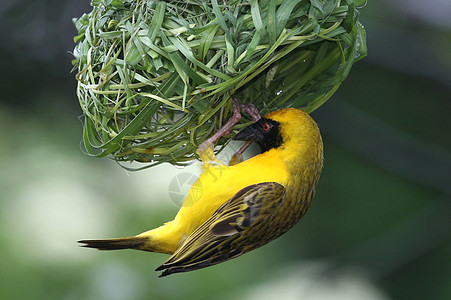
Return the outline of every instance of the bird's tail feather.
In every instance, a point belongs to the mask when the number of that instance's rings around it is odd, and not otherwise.
[[[132,249],[137,249],[145,244],[145,243],[148,238],[144,237],[126,237],[122,238],[111,239],[95,240],[81,240],[77,242],[83,244],[81,247],[95,248],[99,250],[109,250]]]

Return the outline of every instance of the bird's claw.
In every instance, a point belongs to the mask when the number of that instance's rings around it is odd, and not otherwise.
[[[203,156],[204,155],[208,152],[213,150],[214,148],[214,144],[210,142],[208,140],[199,145],[196,152],[199,156]]]
[[[217,158],[214,153],[213,151],[214,147],[214,144],[210,142],[208,140],[199,145],[196,152],[199,157],[200,157],[204,164],[215,165],[223,165]]]
[[[244,159],[243,160],[243,155],[241,153],[237,152],[235,153],[234,153],[230,160],[228,165],[231,166],[241,163]]]
[[[252,104],[241,104],[239,105],[242,112],[244,112],[250,116],[254,122],[258,122],[256,121],[260,120],[261,116],[257,108]]]

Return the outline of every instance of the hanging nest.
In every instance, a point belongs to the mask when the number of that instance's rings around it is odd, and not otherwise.
[[[365,32],[358,20],[358,13],[353,0],[296,0],[208,1],[92,0],[93,11],[73,21],[79,33],[75,38],[74,64],[77,68],[77,93],[84,116],[84,146],[87,153],[99,157],[109,156],[119,161],[133,161],[146,162],[148,167],[163,162],[182,164],[195,158],[195,148],[225,123],[232,113],[231,96],[241,103],[252,103],[263,113],[292,106],[311,112],[330,98],[348,74],[353,63],[366,55]],[[236,128],[244,127],[250,121],[245,119]],[[218,144],[225,145],[229,140],[223,137]]]

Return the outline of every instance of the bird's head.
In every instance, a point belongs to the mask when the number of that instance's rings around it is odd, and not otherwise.
[[[256,122],[250,125],[239,132],[234,138],[234,140],[247,141],[252,141],[258,143],[263,153],[273,148],[279,147],[282,142],[282,137],[279,129],[280,123],[274,120],[264,117],[262,117]]]
[[[256,122],[243,129],[235,136],[234,140],[249,141],[254,141],[260,145],[262,152],[281,147],[288,149],[293,149],[314,146],[322,143],[318,127],[312,118],[304,111],[292,108],[282,109],[269,113]]]

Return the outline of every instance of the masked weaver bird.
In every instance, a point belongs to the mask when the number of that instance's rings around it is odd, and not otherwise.
[[[159,227],[131,237],[101,240],[85,240],[79,241],[83,246],[102,250],[133,249],[171,254],[172,256],[156,270],[163,270],[162,276],[199,269],[220,263],[236,257],[259,247],[275,239],[292,228],[306,212],[310,205],[323,164],[323,144],[319,130],[315,122],[307,113],[293,108],[283,109],[272,112],[261,118],[257,112],[252,115],[255,122],[241,131],[235,136],[235,140],[247,141],[246,145],[235,154],[228,166],[224,164],[215,157],[212,144],[221,136],[229,133],[240,118],[240,106],[233,100],[234,114],[231,120],[214,136],[199,146],[197,152],[203,163],[202,172],[195,186],[200,183],[202,187],[202,194],[195,193],[194,188],[189,191],[182,206],[174,219]],[[261,148],[262,153],[242,162],[241,152],[252,142],[257,142]]]

